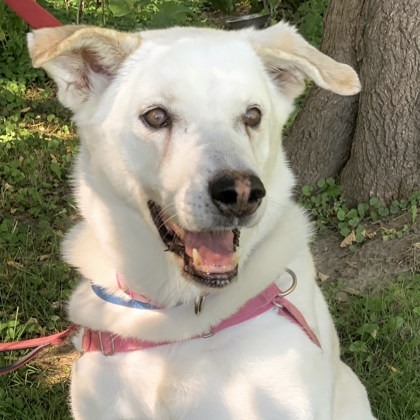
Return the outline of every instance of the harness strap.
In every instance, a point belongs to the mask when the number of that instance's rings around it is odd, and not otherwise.
[[[284,292],[279,289],[275,283],[271,285],[258,295],[248,301],[233,315],[225,319],[205,333],[194,336],[188,339],[207,338],[220,331],[251,319],[275,307],[278,314],[284,316],[301,328],[312,342],[321,349],[320,343],[316,335],[306,321],[302,313],[290,302],[284,297],[295,288],[295,278],[293,271],[286,270],[291,274],[294,281],[291,288]],[[146,349],[174,343],[170,341],[154,342],[130,338],[126,338],[107,332],[94,331],[85,327],[82,339],[82,351],[100,351],[105,355],[111,355],[117,352],[125,352]],[[9,373],[23,366],[38,356],[41,351],[50,346],[59,346],[78,326],[73,324],[66,330],[52,335],[18,342],[0,343],[0,352],[33,348],[35,349],[12,364],[0,367],[0,375]],[[112,303],[139,309],[151,309],[144,302],[140,306],[130,305],[131,300],[121,302],[115,296],[109,295],[103,288],[93,286],[94,292],[101,298]]]
[[[308,324],[300,311],[282,295],[282,291],[274,284],[272,284],[260,294],[251,299],[234,314],[213,327],[206,333],[191,337],[188,339],[206,338],[211,336],[220,331],[251,319],[277,306],[277,313],[284,316],[300,327],[314,344],[321,348],[319,340]],[[146,349],[175,343],[171,341],[154,342],[132,338],[125,338],[109,332],[95,331],[85,327],[82,339],[82,352],[95,351],[99,351],[107,356],[115,353]]]
[[[278,309],[277,313],[286,317],[292,322],[300,326],[303,331],[304,331],[314,344],[316,344],[321,350],[321,345],[316,335],[312,329],[311,329],[303,315],[291,302],[284,298],[277,296],[273,302],[273,303]]]

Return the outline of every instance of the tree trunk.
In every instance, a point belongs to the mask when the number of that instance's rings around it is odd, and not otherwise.
[[[357,124],[350,158],[341,174],[341,183],[346,195],[356,200],[365,200],[373,195],[385,202],[405,197],[420,189],[420,28],[420,4],[418,0],[371,0],[366,2],[362,15],[361,28],[363,28],[362,37],[358,43],[358,57],[363,90],[360,95]]]
[[[296,117],[290,133],[286,138],[284,144],[292,166],[298,176],[299,185],[314,185],[318,179],[334,176],[339,173],[349,158],[352,139],[354,134],[358,103],[358,96],[342,97],[314,86],[310,93],[304,107]],[[346,1],[331,1],[325,15],[325,28],[320,50],[337,60],[351,65],[356,63],[357,59],[354,41],[356,37],[357,29],[356,23],[360,18],[362,3],[358,0],[350,0]]]
[[[338,175],[346,198],[350,202],[366,201],[373,195],[388,203],[394,199],[403,198],[420,189],[420,63],[420,9],[418,0],[346,0],[331,0],[325,18],[325,29],[321,50],[336,59],[351,65],[359,72],[362,84],[362,91],[359,97],[340,97],[316,88],[312,90],[304,107],[296,119],[285,144],[292,166],[297,173],[300,184],[314,184],[318,179]]]

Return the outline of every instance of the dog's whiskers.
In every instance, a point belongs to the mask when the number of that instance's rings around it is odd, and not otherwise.
[[[160,217],[164,216],[165,212],[166,211],[171,208],[174,208],[175,206],[174,202],[169,204],[165,206],[167,207],[161,207],[159,213],[158,212],[159,217]]]
[[[174,214],[170,216],[165,218],[166,219],[162,219],[162,224],[158,227],[161,228],[163,226],[167,225],[170,221],[176,218],[177,214],[178,213],[174,213]]]

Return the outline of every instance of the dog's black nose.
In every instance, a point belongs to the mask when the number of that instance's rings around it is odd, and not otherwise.
[[[228,216],[240,217],[249,215],[255,212],[261,203],[266,193],[263,183],[258,177],[249,173],[245,173],[233,171],[218,173],[215,178],[209,182],[209,190],[211,198],[213,202],[221,213]]]

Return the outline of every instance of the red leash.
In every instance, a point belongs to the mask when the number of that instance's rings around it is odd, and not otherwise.
[[[60,346],[64,341],[77,327],[77,326],[73,324],[67,329],[61,332],[49,336],[16,342],[0,343],[0,352],[34,348],[32,351],[12,364],[0,367],[0,375],[6,374],[18,369],[37,357],[40,352],[47,347],[52,346]]]
[[[30,26],[35,29],[43,28],[48,27],[55,27],[63,25],[59,21],[33,0],[4,0],[6,4]]]

